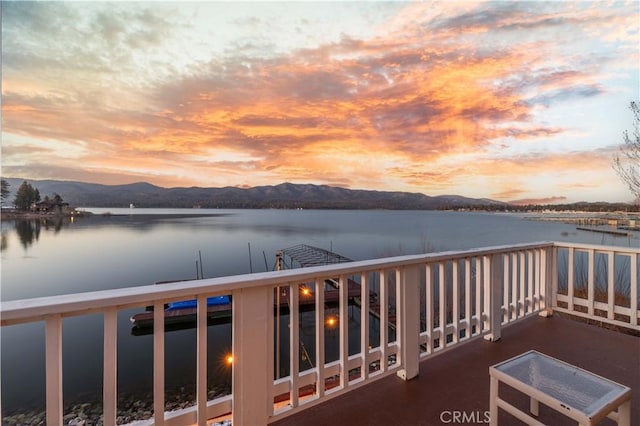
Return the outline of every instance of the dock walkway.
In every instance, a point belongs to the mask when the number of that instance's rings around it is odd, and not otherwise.
[[[588,231],[592,232],[601,233],[618,236],[628,236],[632,235],[632,233],[625,231],[606,229],[591,228],[583,227],[576,227],[577,230]]]

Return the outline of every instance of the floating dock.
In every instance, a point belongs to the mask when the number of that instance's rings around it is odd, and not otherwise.
[[[591,228],[583,227],[576,227],[577,230],[588,231],[592,232],[601,233],[618,236],[629,236],[633,235],[632,233],[625,231],[606,229]]]

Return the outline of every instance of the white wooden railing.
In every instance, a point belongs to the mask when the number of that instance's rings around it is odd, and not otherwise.
[[[105,425],[115,425],[117,416],[117,311],[134,307],[154,305],[153,347],[154,359],[154,415],[148,422],[158,425],[206,424],[206,420],[230,413],[233,424],[265,424],[319,403],[391,374],[409,380],[417,375],[419,362],[475,338],[500,339],[502,327],[534,314],[549,315],[554,310],[638,331],[638,267],[639,249],[545,242],[460,251],[396,257],[301,269],[253,274],[168,284],[5,302],[0,305],[0,326],[44,321],[46,341],[46,424],[62,424],[63,413],[62,388],[62,318],[100,313],[104,315],[104,380],[103,401]],[[164,306],[166,302],[197,298],[197,384],[196,404],[191,408],[165,413]],[[207,401],[207,297],[232,294],[233,377],[232,395]],[[274,364],[274,291],[285,288],[290,294],[289,333],[289,374],[275,379]],[[299,362],[300,340],[299,294],[311,287],[315,303],[315,367],[302,371]],[[336,361],[325,362],[325,284],[327,280],[337,280],[340,294],[338,308],[339,357]],[[360,348],[356,354],[349,354],[349,281],[360,285]],[[373,347],[370,338],[372,323],[379,322],[379,344]],[[284,403],[275,404],[274,399],[283,395]],[[378,301],[368,296],[373,289]],[[577,279],[584,270],[585,280]]]
[[[555,243],[554,248],[558,262],[557,269],[558,273],[554,275],[552,299],[554,310],[592,320],[624,328],[628,328],[639,331],[638,319],[640,315],[638,302],[639,266],[638,262],[640,249],[576,244]]]

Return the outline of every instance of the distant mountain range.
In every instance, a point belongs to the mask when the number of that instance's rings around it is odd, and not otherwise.
[[[70,181],[48,180],[26,180],[39,191],[42,198],[57,193],[72,206],[97,207],[127,207],[131,204],[143,208],[257,208],[352,209],[431,210],[469,206],[499,206],[508,204],[494,200],[469,198],[455,195],[427,196],[419,193],[374,191],[370,190],[353,190],[325,185],[283,183],[275,186],[263,186],[248,188],[227,187],[217,188],[212,187],[164,188],[147,183],[137,183],[122,185],[105,185]],[[10,185],[11,192],[10,201],[24,179],[6,178]]]

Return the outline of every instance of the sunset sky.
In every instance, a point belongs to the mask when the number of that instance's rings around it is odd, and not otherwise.
[[[164,187],[193,186],[209,187],[273,185],[284,182],[325,184],[350,188],[418,192],[430,195],[452,194],[514,202],[631,201],[632,194],[612,169],[612,160],[633,120],[628,103],[640,97],[640,2],[623,2],[333,2],[22,2],[2,1],[2,176],[32,179],[60,179],[112,184],[146,181]]]

